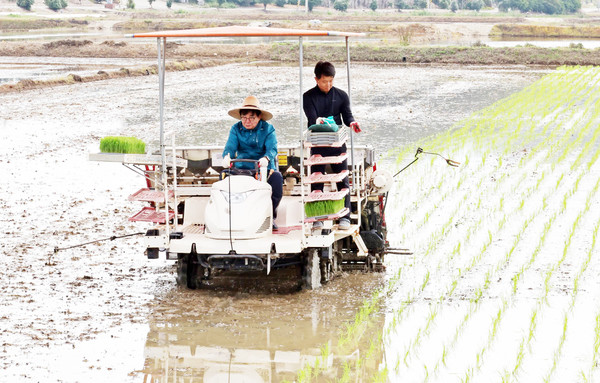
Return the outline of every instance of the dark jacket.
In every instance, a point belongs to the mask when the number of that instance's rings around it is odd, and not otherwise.
[[[228,139],[224,149],[223,156],[228,155],[233,159],[249,159],[258,160],[265,156],[269,158],[269,162],[268,169],[276,169],[275,162],[277,154],[277,142],[275,130],[273,125],[261,119],[254,129],[247,129],[243,126],[241,120],[231,127]],[[253,165],[245,163],[237,163],[235,167],[242,168],[253,168]]]
[[[319,89],[318,86],[316,86],[303,94],[303,106],[305,114],[308,120],[308,126],[315,124],[318,117],[328,117],[333,116],[338,125],[342,125],[342,118],[344,124],[348,126],[355,121],[351,111],[349,98],[346,92],[333,86],[327,94],[326,94]]]

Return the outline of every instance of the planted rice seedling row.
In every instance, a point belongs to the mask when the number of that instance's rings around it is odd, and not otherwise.
[[[589,223],[596,219],[594,238],[598,231],[598,216],[593,214],[600,175],[597,145],[590,143],[598,138],[598,113],[591,107],[600,100],[599,84],[600,68],[560,68],[528,88],[476,114],[449,132],[418,144],[453,157],[469,159],[468,167],[460,168],[461,175],[440,170],[435,161],[423,161],[407,171],[406,177],[428,177],[416,183],[423,194],[414,193],[415,184],[398,183],[398,201],[390,201],[404,223],[402,227],[404,243],[415,251],[415,256],[390,265],[393,282],[371,301],[380,303],[385,296],[390,307],[383,336],[373,339],[357,363],[344,369],[345,381],[360,364],[376,358],[378,347],[385,347],[385,358],[376,381],[394,381],[399,380],[438,382],[460,379],[466,381],[560,381],[591,380],[600,348],[600,306],[591,307],[586,313],[580,310],[593,287],[587,273],[600,267],[595,240],[590,245]],[[580,335],[577,331],[587,331],[589,342],[585,353],[572,349]],[[354,323],[367,322],[377,311],[376,306],[355,317]],[[340,332],[340,338],[359,336],[361,326],[355,325],[347,332]],[[416,215],[419,228],[406,227],[408,218]],[[550,322],[555,312],[561,312],[559,323]],[[501,161],[492,161],[496,156],[505,158]],[[402,273],[394,274],[394,264]]]
[[[556,200],[551,198],[541,198],[535,191],[540,188],[544,188],[541,186],[548,183],[545,179],[550,175],[547,171],[541,181],[536,181],[537,188],[536,187],[529,189],[530,194],[534,194],[529,199],[534,199],[538,198],[544,202],[539,202],[538,206],[548,206],[552,200]],[[558,140],[558,144],[556,146],[556,150],[566,150],[568,151],[573,150],[577,147],[578,143],[575,144],[571,141],[566,140],[564,137],[560,140]],[[559,174],[559,175],[551,177],[551,180],[554,185],[560,185],[564,182],[565,178],[564,174]],[[546,226],[545,233],[546,231],[545,237],[547,238],[549,230],[552,225],[556,220],[553,215],[549,215],[550,219],[546,222],[550,222]],[[533,264],[537,258],[535,254],[539,254],[542,248],[543,247],[538,247],[540,250],[534,252],[532,257],[529,258],[526,262],[526,264]],[[573,197],[574,193],[567,190],[561,197],[567,196],[567,200]],[[527,226],[532,224],[530,220],[528,219],[524,221],[523,228],[526,228]],[[521,209],[515,209],[518,210],[522,209],[526,204],[520,202],[516,205]],[[449,350],[447,346],[443,348],[447,359],[447,357]],[[562,256],[562,252],[559,257],[557,262],[562,259],[562,261],[559,265],[565,262]],[[517,294],[518,290],[510,288],[511,294]],[[506,202],[501,203],[498,201],[498,206],[506,207]],[[431,372],[429,375],[428,381],[432,381]],[[528,336],[529,342],[531,342],[533,338]],[[432,364],[438,366],[439,371],[441,364]],[[435,370],[437,369],[428,368],[430,372]],[[528,269],[522,267],[523,273]],[[461,244],[461,249],[465,248],[465,246]],[[475,353],[474,355],[482,355],[480,353]],[[527,158],[526,160],[522,162],[523,164],[527,162]],[[538,212],[542,209],[538,208],[536,209]],[[525,351],[521,351],[521,355],[523,355]],[[475,371],[468,369],[464,371]],[[523,362],[523,358],[521,357],[521,363]],[[457,245],[454,245],[454,248],[457,248]],[[556,133],[554,136],[559,137]],[[511,252],[515,253],[516,249]],[[521,341],[516,344],[520,345]],[[465,373],[464,376],[470,375]],[[578,140],[580,144],[582,140]],[[540,147],[544,144],[540,143]],[[516,243],[520,241],[516,241],[512,243]],[[521,350],[520,346],[517,350]],[[472,372],[470,376],[474,376]],[[568,164],[574,167],[576,167],[571,164]],[[475,356],[475,361],[478,358]],[[518,368],[517,371],[521,369],[522,368]],[[565,211],[561,208],[560,210]],[[519,352],[516,353],[519,355]],[[572,188],[569,190],[573,190]],[[514,367],[512,370],[514,371]],[[568,255],[568,249],[567,252]]]

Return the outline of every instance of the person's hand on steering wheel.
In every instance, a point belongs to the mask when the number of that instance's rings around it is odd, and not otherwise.
[[[231,159],[229,155],[225,155],[227,156],[223,157],[222,164],[223,167],[226,168],[230,168],[231,166]]]

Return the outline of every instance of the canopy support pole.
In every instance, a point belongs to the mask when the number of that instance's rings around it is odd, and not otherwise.
[[[305,191],[304,176],[304,152],[305,152],[303,136],[304,131],[303,112],[303,40],[302,36],[299,36],[299,122],[300,144],[300,180],[302,201],[304,206]],[[303,224],[302,247],[305,248],[304,222]],[[302,217],[303,217],[302,221],[303,223],[306,217],[304,208],[303,209]]]
[[[351,187],[350,194],[351,195],[356,192],[357,200],[358,222],[359,228],[361,224],[361,211],[359,191],[356,187],[356,182],[355,171],[356,167],[354,157],[354,144],[353,140],[354,132],[352,128],[350,128],[351,154],[351,171],[352,183]],[[347,36],[345,37],[346,47],[346,58],[347,80],[348,85],[347,90],[349,101],[350,111],[352,107],[351,88],[350,63],[350,54],[349,37]]]
[[[161,166],[161,174],[164,191],[165,205],[165,227],[166,239],[170,238],[169,227],[169,215],[168,196],[167,175],[164,130],[164,94],[165,72],[166,69],[165,64],[166,37],[159,37],[157,40],[158,64],[159,86],[159,110],[160,132],[160,144]]]
[[[300,138],[302,142],[304,128],[303,119],[303,39],[301,35],[299,38],[299,107],[299,126]],[[301,166],[302,164],[302,155],[301,157]],[[303,174],[302,170],[300,174]]]

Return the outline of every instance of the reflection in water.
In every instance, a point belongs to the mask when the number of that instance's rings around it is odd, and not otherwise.
[[[273,295],[272,290],[276,279],[285,284],[291,275],[284,271],[273,278],[255,275],[243,280],[225,278],[204,290],[192,291],[180,289],[172,291],[157,304],[149,320],[150,329],[145,347],[144,382],[219,382],[279,382],[285,380],[294,381],[299,371],[308,364],[321,366],[321,376],[328,378],[341,377],[346,363],[354,369],[368,348],[371,340],[381,336],[384,317],[379,315],[361,332],[356,340],[340,343],[340,329],[356,312],[371,291],[382,283],[382,274],[354,274],[342,276],[319,291],[293,292],[288,288]],[[359,376],[368,377],[376,372],[383,357],[380,352],[373,354],[365,364],[359,363]]]

